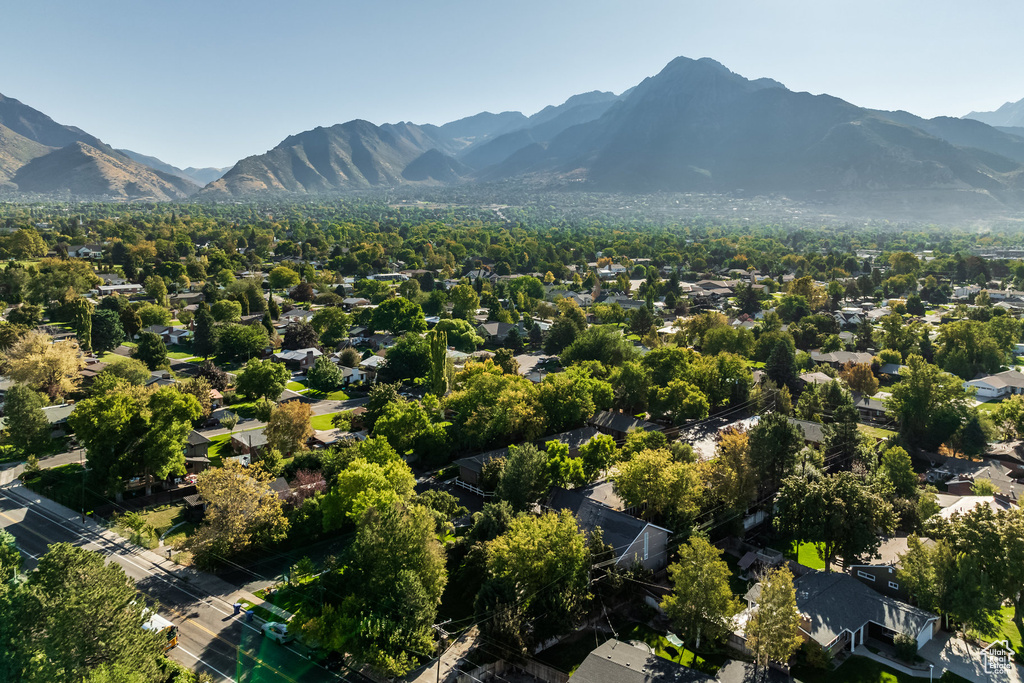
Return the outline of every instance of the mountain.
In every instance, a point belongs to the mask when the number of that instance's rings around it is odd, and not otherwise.
[[[189,167],[185,169],[181,169],[165,162],[155,157],[145,155],[126,149],[118,149],[118,151],[131,159],[152,169],[156,170],[188,180],[202,187],[215,180],[219,179],[230,167],[221,168],[209,167],[201,168]]]
[[[75,199],[137,200],[168,201],[185,199],[199,189],[192,180],[150,168],[111,148],[97,138],[76,127],[59,124],[45,114],[15,99],[0,95],[0,188],[5,194],[20,193],[51,195]]]
[[[510,132],[487,139],[472,145],[460,153],[460,159],[471,167],[482,169],[501,162],[519,150],[534,144],[546,143],[563,131],[575,125],[595,120],[605,113],[619,98],[612,93],[595,91],[571,97],[561,105],[546,107],[529,118],[522,127]]]
[[[448,155],[463,144],[439,134],[438,127],[423,127],[408,123],[375,125],[361,119],[327,128],[320,127],[287,138],[267,153],[246,158],[239,162],[222,177],[199,192],[199,197],[213,199],[241,196],[271,191],[301,193],[312,193],[359,189],[395,185],[403,182],[402,173],[408,165],[433,148]]]
[[[1004,156],[1017,162],[1024,164],[1024,139],[1020,139],[1024,129],[1019,129],[1021,133],[1015,134],[1009,130],[1000,129],[972,119],[960,119],[952,117],[938,117],[931,119],[925,119],[903,111],[886,112],[882,111],[874,111],[877,115],[901,124],[913,127],[960,147],[973,148],[994,154]]]
[[[1020,164],[997,153],[959,147],[914,125],[905,124],[830,96],[793,92],[771,79],[747,80],[711,59],[678,58],[610,107],[599,119],[566,129],[548,143],[525,147],[478,177],[490,180],[524,177],[543,183],[579,181],[579,187],[620,192],[681,191],[714,192],[748,191],[805,194],[822,192],[963,191],[999,193],[1011,198],[1020,188]]]
[[[422,182],[431,181],[442,183],[454,183],[469,175],[471,170],[456,159],[435,149],[430,149],[414,160],[402,171],[402,176],[405,180]]]
[[[1024,99],[1016,102],[1008,102],[1003,104],[1000,108],[993,112],[977,112],[973,111],[962,118],[978,120],[991,126],[1004,127],[1024,127]]]
[[[186,199],[199,188],[189,180],[154,170],[136,162],[108,147],[100,148],[81,142],[75,142],[39,157],[18,169],[12,179],[19,192],[98,199],[123,200],[172,201]]]
[[[51,152],[52,148],[40,144],[23,136],[0,124],[0,188],[5,185],[17,170],[35,158],[42,156]]]
[[[20,135],[39,144],[55,148],[63,147],[74,142],[83,142],[90,145],[103,145],[98,139],[76,127],[59,124],[48,116],[15,99],[6,97],[0,94],[0,124]]]
[[[440,134],[452,139],[468,144],[481,141],[525,126],[530,120],[520,112],[509,111],[496,114],[485,112],[444,124],[438,127]]]

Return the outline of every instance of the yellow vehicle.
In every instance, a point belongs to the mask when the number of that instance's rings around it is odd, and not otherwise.
[[[166,638],[166,643],[164,647],[165,652],[178,645],[178,627],[165,618],[154,612],[149,619],[143,626],[144,630],[152,632],[165,634]]]

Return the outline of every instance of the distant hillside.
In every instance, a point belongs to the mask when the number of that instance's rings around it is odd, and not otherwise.
[[[440,134],[454,140],[467,144],[482,141],[522,127],[528,124],[529,119],[519,111],[496,114],[485,112],[451,122],[438,127]]]
[[[403,182],[402,173],[408,165],[428,150],[435,149],[445,153],[455,151],[461,144],[436,134],[437,128],[430,129],[406,123],[377,126],[361,119],[327,128],[319,128],[289,137],[267,153],[243,159],[218,180],[210,184],[200,192],[199,197],[211,199],[240,196],[271,191],[299,193],[313,193],[360,189],[395,185]]]
[[[17,170],[32,160],[51,152],[53,149],[18,134],[5,126],[0,125],[0,186],[5,185]]]
[[[454,183],[469,175],[472,171],[456,159],[435,149],[431,149],[425,152],[409,164],[402,172],[402,177],[408,181],[426,182],[431,181],[442,183]]]
[[[109,148],[101,149],[81,142],[77,142],[32,160],[16,172],[12,179],[19,192],[92,199],[175,201],[187,198],[199,188],[191,181],[148,168]]]
[[[973,119],[985,123],[991,126],[1004,127],[1024,127],[1024,99],[1014,102],[1007,102],[994,112],[977,112],[973,111],[962,118]]]
[[[5,194],[18,193],[47,195],[75,199],[137,200],[164,201],[185,199],[199,189],[192,180],[150,168],[109,147],[97,138],[76,127],[60,124],[41,112],[15,99],[0,95],[0,188]]]
[[[127,149],[116,150],[131,159],[150,168],[188,180],[202,187],[215,180],[219,179],[231,167],[219,168],[209,167],[201,168],[189,167],[185,169],[181,169],[165,162],[156,157],[144,155]]]
[[[524,148],[482,176],[489,180],[524,176],[547,182],[582,181],[581,187],[621,192],[678,191],[717,192],[743,191],[795,193],[886,191],[983,191],[1015,199],[1020,164],[1001,155],[958,147],[917,127],[902,124],[830,96],[794,92],[769,79],[747,80],[712,60],[678,58],[655,76],[647,79],[595,121],[568,128],[549,143]]]
[[[30,107],[15,99],[6,97],[0,94],[0,124],[28,139],[47,146],[57,148],[76,142],[84,142],[91,145],[103,145],[98,139],[76,127],[59,124],[43,113]]]

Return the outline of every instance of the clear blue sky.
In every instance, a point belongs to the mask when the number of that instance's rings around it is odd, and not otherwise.
[[[154,155],[178,166],[226,166],[247,155],[265,152],[289,134],[358,118],[382,122],[442,123],[481,111],[520,110],[527,114],[594,88],[619,92],[656,73],[675,56],[712,57],[745,77],[772,77],[794,90],[829,93],[865,107],[907,110],[926,117],[989,110],[1024,97],[1023,3],[996,1],[975,4],[948,0],[863,0],[859,2],[768,0],[561,0],[494,2],[487,0],[273,0],[39,0],[5,3],[0,48],[0,91],[47,113],[61,123],[77,125],[114,146]]]

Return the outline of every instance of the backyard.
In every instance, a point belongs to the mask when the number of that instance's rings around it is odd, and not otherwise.
[[[791,672],[794,678],[802,683],[922,683],[923,679],[904,674],[873,660],[858,656],[851,656],[835,669],[818,669],[800,665],[794,666]],[[967,683],[965,679],[948,671],[936,680],[940,683]]]

